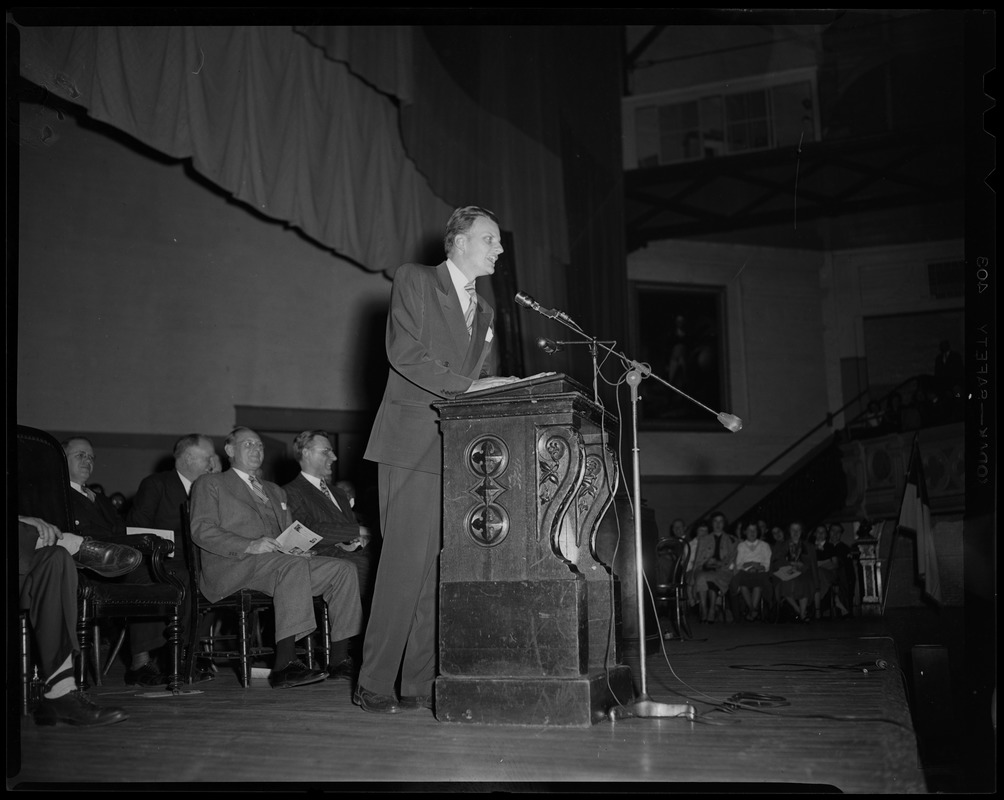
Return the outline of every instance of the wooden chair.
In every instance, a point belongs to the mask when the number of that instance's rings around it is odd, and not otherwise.
[[[244,689],[252,685],[252,664],[254,660],[274,653],[274,648],[264,645],[262,641],[259,613],[273,611],[273,598],[262,592],[244,588],[216,602],[209,601],[199,589],[201,573],[201,550],[192,540],[190,526],[190,503],[185,503],[182,510],[183,540],[190,569],[192,597],[184,673],[187,682],[193,683],[197,657],[237,661],[238,676]],[[316,659],[311,636],[305,637],[302,651],[309,666],[319,661],[327,668],[330,649],[329,633],[330,629],[327,605],[319,598],[315,598],[315,606],[321,619],[318,626],[322,659]],[[236,616],[236,631],[232,634],[221,634],[210,627],[204,635],[199,632],[207,617],[213,612],[233,612]]]
[[[656,585],[655,596],[657,608],[669,610],[674,637],[678,639],[690,639],[692,635],[687,618],[688,603],[687,598],[686,571],[689,558],[689,543],[675,539],[661,541],[657,548],[660,558],[673,558],[669,583]]]
[[[89,666],[96,682],[100,683],[100,658],[96,630],[99,621],[110,618],[152,617],[165,618],[170,661],[167,688],[175,693],[181,689],[179,615],[185,588],[180,580],[165,568],[163,558],[174,549],[171,543],[153,536],[145,535],[130,538],[129,544],[144,553],[154,578],[152,583],[124,583],[81,571],[79,575],[77,631],[81,655],[77,664],[77,681],[81,688],[86,688]],[[61,446],[49,433],[33,428],[17,425],[17,499],[19,515],[41,518],[65,532],[74,532],[69,480],[65,454]],[[26,633],[22,637],[23,647],[31,642]],[[25,656],[24,665],[30,664],[30,656]]]
[[[42,683],[34,666],[31,656],[31,635],[27,611],[20,611],[19,617],[21,689],[21,713],[27,717],[36,702],[40,699],[42,692]]]

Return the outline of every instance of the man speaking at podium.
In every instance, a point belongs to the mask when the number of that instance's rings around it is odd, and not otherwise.
[[[442,527],[442,444],[437,411],[432,404],[461,393],[492,388],[515,382],[518,378],[493,376],[498,363],[493,341],[493,308],[475,293],[476,278],[493,274],[496,262],[503,252],[497,218],[492,212],[474,205],[456,209],[448,222],[444,242],[447,259],[436,267],[407,263],[395,271],[386,332],[386,348],[390,367],[385,393],[377,413],[364,458],[378,463],[380,518],[383,544],[354,702],[366,711],[392,713],[411,708],[432,708],[432,690],[435,677],[438,567]]]

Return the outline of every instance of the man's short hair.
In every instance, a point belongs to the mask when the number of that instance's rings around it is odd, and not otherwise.
[[[209,436],[197,433],[190,433],[178,439],[174,446],[173,455],[176,460],[182,457],[188,449],[199,446],[204,442],[210,442]]]
[[[86,442],[93,450],[93,444],[87,437],[80,435],[74,435],[76,436],[71,436],[61,441],[60,444],[65,453],[68,449],[71,442],[76,441],[81,441]]]
[[[448,221],[444,238],[444,247],[446,255],[449,256],[457,236],[468,232],[474,224],[478,218],[485,217],[498,224],[498,219],[493,212],[478,206],[466,206],[455,209]]]
[[[246,426],[237,426],[227,436],[224,443],[225,446],[231,446],[235,444],[237,436],[241,433],[246,432],[257,434],[254,430]]]
[[[308,430],[302,432],[296,436],[293,442],[293,451],[295,459],[298,461],[302,458],[304,451],[309,448],[311,441],[317,436],[322,436],[326,438],[330,438],[327,432],[322,430]]]

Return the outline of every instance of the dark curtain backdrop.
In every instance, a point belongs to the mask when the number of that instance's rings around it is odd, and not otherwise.
[[[441,258],[441,230],[453,206],[475,203],[494,209],[512,238],[517,287],[549,306],[563,308],[597,338],[622,340],[626,303],[620,139],[621,31],[619,27],[478,26],[214,27],[20,27],[21,76],[86,109],[89,115],[174,158],[190,158],[195,170],[262,214],[294,225],[317,243],[371,271],[391,273],[401,262]],[[531,345],[537,336],[562,337],[554,322],[527,311],[522,317],[526,370],[569,369],[569,353],[550,360]],[[496,297],[496,305],[512,303],[511,297]]]

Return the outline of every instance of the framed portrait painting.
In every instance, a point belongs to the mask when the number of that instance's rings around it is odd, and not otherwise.
[[[639,426],[645,429],[659,429],[724,431],[715,414],[730,407],[728,395],[724,287],[635,282],[632,293],[634,321],[635,352],[640,354],[639,360],[650,365],[653,375],[679,389],[675,391],[654,377],[643,379],[639,389]]]

